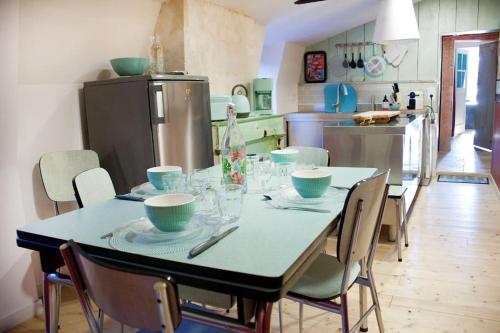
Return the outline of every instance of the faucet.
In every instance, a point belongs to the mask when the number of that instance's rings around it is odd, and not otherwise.
[[[337,90],[336,103],[333,103],[332,106],[336,109],[335,113],[339,113],[340,111],[340,106],[341,102],[340,98],[341,86],[343,90],[342,92],[344,96],[347,96],[348,94],[347,86],[342,82],[338,82],[340,83],[337,86]]]

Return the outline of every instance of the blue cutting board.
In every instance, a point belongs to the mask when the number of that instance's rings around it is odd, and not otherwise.
[[[354,89],[351,85],[346,85],[348,93],[345,97],[342,92],[344,88],[341,88],[340,101],[340,112],[347,113],[352,113],[356,111],[357,107],[357,98],[356,93]],[[336,112],[336,108],[332,106],[337,102],[337,84],[333,84],[325,86],[324,91],[325,108],[325,112]]]

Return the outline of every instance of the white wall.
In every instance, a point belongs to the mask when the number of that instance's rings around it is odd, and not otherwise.
[[[294,43],[286,43],[283,50],[283,53],[276,85],[277,107],[277,113],[281,114],[293,112],[298,112],[298,87],[297,83],[299,82],[301,70],[300,65],[302,63],[305,47],[302,45]]]
[[[0,332],[34,315],[34,303],[39,296],[36,287],[39,277],[35,272],[37,257],[32,266],[31,252],[17,247],[15,240],[17,227],[38,221],[52,214],[51,206],[44,194],[36,167],[39,158],[43,152],[82,148],[79,90],[83,81],[92,80],[110,75],[109,59],[120,56],[147,56],[148,37],[152,34],[161,3],[153,0],[48,0],[40,1],[18,0],[1,0],[0,6],[0,92],[0,182],[3,190],[0,211]]]
[[[298,84],[301,73],[300,65],[302,62],[305,49],[305,46],[295,43],[278,43],[272,46],[265,46],[262,53],[259,72],[259,77],[265,77],[272,78],[273,82],[273,109],[276,114],[283,114],[298,111]]]
[[[240,13],[230,10],[208,1],[194,0],[184,0],[185,8],[184,23],[185,21],[184,34],[185,58],[186,62],[185,67],[188,72],[208,76],[210,80],[210,88],[211,94],[219,94],[230,95],[232,87],[237,84],[247,84],[257,76],[264,37],[264,27],[251,18]]]

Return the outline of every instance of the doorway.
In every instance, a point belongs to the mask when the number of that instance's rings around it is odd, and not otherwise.
[[[493,129],[493,119],[495,107],[495,90],[497,66],[498,32],[488,33],[443,36],[442,55],[441,102],[439,150],[437,172],[472,173],[489,174],[491,167],[491,156]]]

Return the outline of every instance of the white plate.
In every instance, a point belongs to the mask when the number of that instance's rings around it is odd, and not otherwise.
[[[292,187],[280,190],[276,199],[279,201],[283,201],[286,203],[297,205],[317,205],[325,203],[326,199],[327,199],[326,194],[319,198],[304,198],[298,194],[298,192]]]
[[[155,196],[167,193],[165,191],[156,189],[150,182],[147,182],[140,185],[136,186],[131,189],[131,194],[138,196],[144,197],[145,196]]]
[[[114,230],[112,236],[109,240],[109,243],[112,248],[123,251],[128,251],[141,254],[159,255],[189,251],[194,246],[208,239],[218,231],[220,225],[209,222],[206,216],[195,214],[191,220],[186,226],[186,230],[175,232],[164,232],[157,229],[146,216],[126,224]]]

